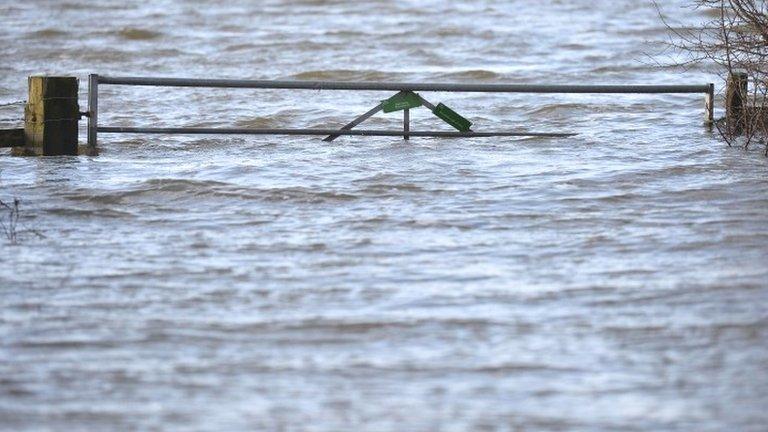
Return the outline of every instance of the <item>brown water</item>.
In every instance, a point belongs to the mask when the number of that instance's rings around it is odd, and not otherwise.
[[[9,430],[541,431],[766,431],[768,398],[768,161],[757,152],[729,149],[703,127],[703,96],[431,94],[429,99],[444,101],[476,122],[476,130],[521,128],[579,133],[571,139],[440,139],[342,138],[329,145],[314,137],[202,137],[101,135],[101,157],[21,158],[0,155],[0,199],[22,198],[22,223],[46,236],[23,234],[17,246],[0,238],[0,429]],[[38,72],[86,74],[205,77],[530,83],[704,84],[717,78],[701,66],[684,73],[654,67],[646,55],[658,51],[666,33],[648,2],[632,0],[556,1],[196,1],[33,1],[0,3],[0,103],[24,98],[27,75]],[[103,87],[101,100],[103,125],[152,126],[327,127],[341,125],[388,95],[374,92],[259,91]],[[690,25],[705,17],[665,2],[672,17]],[[443,128],[425,112],[415,111],[413,129]],[[21,106],[0,107],[3,126],[20,118]],[[398,115],[374,118],[370,127],[400,127]]]

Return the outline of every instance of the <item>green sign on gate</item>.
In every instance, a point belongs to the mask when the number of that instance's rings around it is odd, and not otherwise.
[[[418,107],[422,105],[421,100],[418,95],[412,92],[401,92],[386,100],[382,101],[382,108],[384,113],[389,113]]]
[[[438,117],[458,130],[462,132],[469,132],[472,122],[465,118],[442,103],[440,103],[434,108],[433,113]]]

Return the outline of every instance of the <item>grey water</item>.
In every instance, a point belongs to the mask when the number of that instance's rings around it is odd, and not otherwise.
[[[472,119],[476,130],[519,129],[578,133],[570,139],[411,139],[344,137],[326,144],[317,137],[254,137],[101,135],[99,157],[20,158],[0,153],[0,200],[21,199],[21,234],[17,245],[0,236],[0,431],[239,431],[768,431],[768,160],[758,152],[729,148],[704,127],[703,95],[519,95],[422,93]],[[27,76],[38,72],[81,77],[81,107],[85,110],[87,74],[226,78],[496,83],[695,84],[720,83],[712,65],[696,65],[685,72],[656,65],[668,34],[651,2],[634,0],[398,1],[219,1],[7,0],[0,2],[0,102],[24,100]],[[338,127],[390,95],[378,92],[190,89],[104,86],[101,90],[101,124],[107,126]],[[708,18],[709,11],[682,9],[682,1],[666,1],[665,12],[682,27]],[[446,129],[424,109],[412,110],[413,130]],[[0,106],[0,127],[20,125],[22,105]],[[400,128],[402,117],[394,114],[373,117],[368,128]]]

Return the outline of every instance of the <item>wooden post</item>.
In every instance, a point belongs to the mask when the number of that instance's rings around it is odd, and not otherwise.
[[[708,91],[705,97],[705,124],[711,129],[714,124],[714,84],[710,83],[708,86]]]
[[[78,102],[78,81],[76,77],[41,76],[29,76],[28,81],[29,89],[28,102],[25,108],[25,145],[23,149],[23,154],[41,156],[66,155],[78,155],[78,122],[80,116]]]
[[[743,72],[734,72],[728,78],[726,90],[726,116],[728,133],[733,136],[739,135],[743,133],[746,125],[746,109],[748,93],[748,75]]]

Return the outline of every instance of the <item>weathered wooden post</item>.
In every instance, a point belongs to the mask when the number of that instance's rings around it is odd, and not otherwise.
[[[25,107],[25,145],[16,149],[17,154],[41,156],[66,155],[78,155],[78,123],[80,115],[78,101],[78,81],[76,77],[47,76],[30,76],[28,80],[29,90],[28,101]]]
[[[708,90],[705,97],[705,125],[711,129],[714,124],[714,102],[715,96],[714,83],[710,83],[708,86]]]
[[[734,136],[742,134],[746,128],[747,122],[747,117],[748,77],[747,73],[743,72],[733,72],[729,77],[727,81],[726,94],[726,114],[727,126],[729,135]]]

